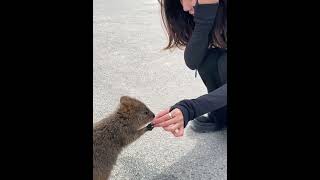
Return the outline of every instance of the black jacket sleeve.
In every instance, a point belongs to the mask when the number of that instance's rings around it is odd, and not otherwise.
[[[193,70],[198,68],[205,56],[207,52],[209,44],[209,40],[211,39],[211,32],[214,22],[216,15],[216,14],[218,7],[218,3],[216,4],[201,4],[201,5],[197,3],[195,9],[194,19],[195,25],[193,32],[184,52],[184,56],[185,62],[188,67]]]
[[[205,95],[199,97],[195,99],[189,99],[191,100],[186,99],[179,102],[170,108],[170,112],[171,111],[176,108],[180,109],[182,112],[184,119],[184,127],[186,127],[188,122],[193,119],[202,115],[206,113],[214,111],[227,105],[227,84],[224,84],[224,85],[213,91]]]

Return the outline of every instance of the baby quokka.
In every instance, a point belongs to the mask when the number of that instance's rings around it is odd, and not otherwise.
[[[93,180],[107,180],[111,173],[113,167],[116,162],[118,156],[122,149],[128,145],[136,140],[147,131],[154,129],[150,123],[155,116],[153,112],[143,103],[137,99],[126,96],[122,96],[120,100],[120,104],[116,111],[107,117],[101,120],[93,125]]]

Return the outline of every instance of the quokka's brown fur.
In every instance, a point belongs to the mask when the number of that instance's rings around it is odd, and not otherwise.
[[[120,100],[120,104],[117,110],[112,114],[98,122],[94,124],[93,129],[93,180],[107,180],[116,161],[119,154],[124,147],[133,142],[146,132],[148,129],[144,126],[153,120],[155,115],[145,104],[138,100],[127,96],[123,96]]]

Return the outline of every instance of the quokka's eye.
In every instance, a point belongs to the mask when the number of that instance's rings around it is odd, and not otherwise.
[[[146,116],[148,113],[148,111],[143,112],[145,113]]]

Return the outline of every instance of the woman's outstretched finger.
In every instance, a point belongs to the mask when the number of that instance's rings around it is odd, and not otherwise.
[[[166,122],[173,119],[170,118],[170,117],[169,113],[168,113],[164,115],[159,118],[153,120],[152,123],[153,123],[155,127],[160,127],[167,126],[171,124],[173,123],[170,123],[166,125],[167,124],[163,122]],[[165,124],[163,126],[162,122],[163,123]]]
[[[174,124],[170,127],[169,128],[169,129],[172,133],[176,131],[179,127],[181,127],[182,124],[179,122],[175,124]]]
[[[163,129],[166,131],[172,132],[171,131],[172,128],[171,127],[175,125],[173,124],[172,124],[168,126],[164,126]]]
[[[156,113],[155,119],[156,119],[170,112],[168,111],[171,109],[168,109],[160,111],[157,115]]]
[[[168,116],[167,119],[160,123],[153,125],[156,127],[164,127],[168,126],[172,124],[174,124],[180,121],[178,117],[176,117],[171,119],[170,120]]]

